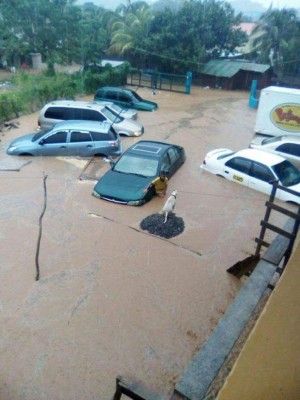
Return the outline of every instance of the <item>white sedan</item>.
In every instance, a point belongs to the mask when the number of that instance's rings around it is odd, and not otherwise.
[[[279,155],[289,160],[298,167],[300,167],[300,137],[294,135],[292,136],[288,135],[272,137],[265,138],[257,135],[253,140],[249,146],[251,148],[261,150]]]
[[[258,191],[265,193],[269,195],[272,189],[272,183],[278,180],[278,184],[285,187],[290,190],[296,193],[291,193],[278,189],[276,193],[277,198],[284,201],[300,204],[300,171],[292,164],[287,160],[280,156],[253,149],[247,149],[234,152],[228,149],[219,149],[208,152],[201,166],[202,169]]]

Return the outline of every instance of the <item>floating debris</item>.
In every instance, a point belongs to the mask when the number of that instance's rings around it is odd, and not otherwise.
[[[147,230],[150,233],[167,239],[171,238],[180,234],[184,231],[184,222],[182,218],[178,217],[173,213],[169,214],[167,221],[164,224],[164,218],[165,218],[163,214],[156,213],[149,216],[143,219],[140,224],[140,228],[143,230]]]

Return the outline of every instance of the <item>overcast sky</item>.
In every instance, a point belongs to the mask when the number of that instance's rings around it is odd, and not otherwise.
[[[300,7],[300,0],[252,0],[253,4],[257,3],[267,8],[269,7],[272,2],[273,4],[273,8],[294,8],[299,9]],[[125,3],[125,1],[123,0],[77,0],[76,4],[83,4],[90,1],[94,3],[96,5],[101,6],[115,10],[116,6],[121,3]],[[148,0],[148,3],[152,3],[156,1],[157,0]]]
[[[268,8],[272,2],[273,4],[273,8],[284,8],[282,7],[289,8],[300,8],[300,0],[272,0],[274,1],[268,0],[255,0],[255,2],[259,3]]]

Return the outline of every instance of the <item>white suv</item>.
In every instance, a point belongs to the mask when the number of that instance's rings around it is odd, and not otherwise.
[[[69,100],[61,100],[59,101],[54,101],[49,103],[44,106],[40,113],[38,121],[39,128],[42,130],[46,130],[50,128],[58,122],[65,120],[79,120],[98,121],[100,122],[107,121],[112,124],[116,132],[121,136],[141,136],[144,132],[143,126],[136,121],[130,119],[126,119],[114,113],[105,105],[100,103]]]

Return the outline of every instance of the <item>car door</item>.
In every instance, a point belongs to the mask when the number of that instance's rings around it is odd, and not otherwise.
[[[69,145],[68,143],[69,149],[68,154],[71,156],[79,156],[86,157],[90,156],[94,154],[94,143],[91,136],[90,132],[81,130],[72,130],[70,134],[70,140]]]
[[[253,161],[251,166],[249,184],[249,188],[259,191],[266,194],[270,194],[273,186],[273,183],[276,179],[275,175],[272,172],[268,167],[258,162]]]
[[[251,165],[251,161],[243,157],[233,157],[225,163],[223,170],[224,176],[227,179],[238,183],[242,185],[247,186],[249,185],[249,177]]]
[[[39,147],[37,151],[37,155],[58,156],[68,156],[68,145],[67,141],[68,135],[68,130],[59,130],[50,133],[46,137],[44,136],[39,142]]]

